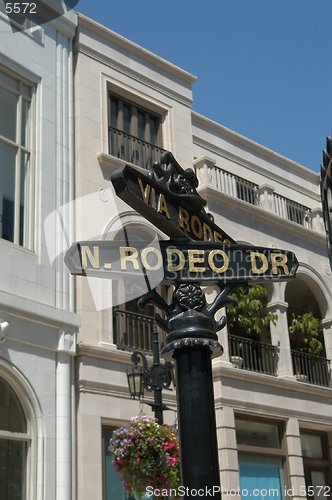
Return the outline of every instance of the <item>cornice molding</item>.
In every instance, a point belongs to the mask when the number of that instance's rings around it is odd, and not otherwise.
[[[114,45],[126,50],[132,54],[134,54],[153,65],[161,69],[178,80],[181,80],[191,86],[196,81],[197,77],[144,48],[115,32],[84,15],[78,12],[78,17],[79,31],[87,30],[98,35]]]
[[[215,405],[216,409],[221,409],[224,407],[230,407],[237,413],[242,413],[245,418],[251,415],[256,417],[261,415],[265,418],[279,418],[283,420],[287,420],[290,418],[295,418],[302,421],[310,421],[311,424],[320,425],[331,425],[331,415],[326,416],[320,415],[320,417],[315,413],[301,411],[300,414],[298,410],[294,410],[290,407],[286,408],[281,408],[274,406],[273,407],[255,402],[239,404],[239,401],[228,398],[218,398]]]
[[[270,375],[253,372],[228,366],[229,365],[221,364],[214,366],[213,373],[213,378],[215,382],[222,378],[231,379],[248,383],[248,385],[257,384],[257,385],[273,387],[273,391],[277,388],[281,390],[287,390],[299,394],[303,394],[322,397],[332,401],[332,388],[319,386],[301,382],[294,380],[277,377]],[[224,400],[222,397],[220,399]]]
[[[305,188],[299,184],[290,180],[286,181],[284,177],[276,174],[272,171],[267,169],[239,156],[209,142],[194,134],[193,135],[193,143],[207,150],[215,155],[220,156],[232,162],[242,166],[255,173],[259,173],[268,179],[277,182],[277,183],[292,189],[312,199],[320,204],[321,202],[319,191],[319,174],[309,171],[304,167],[269,150],[266,151],[271,152],[271,158],[273,155],[277,156],[279,165],[281,161],[284,164],[289,161],[292,166],[296,165],[300,174],[304,177],[315,184],[317,188],[317,193],[315,193],[311,190]],[[261,156],[264,160],[273,161],[273,158],[269,159],[267,156],[263,158],[261,154]],[[217,160],[215,166],[219,166]],[[260,147],[264,150],[262,146],[256,145]],[[307,176],[308,172],[310,172],[309,176]],[[305,171],[305,177],[303,175]]]
[[[105,342],[98,345],[94,345],[81,342],[79,342],[77,348],[77,357],[84,357],[82,356],[92,357],[96,359],[105,360],[115,362],[123,365],[132,366],[131,356],[133,351],[127,351],[118,349],[115,344],[110,344]],[[148,363],[152,362],[152,356],[147,355]]]
[[[154,80],[147,77],[141,73],[134,70],[128,66],[124,65],[105,55],[78,41],[75,45],[75,52],[78,52],[97,61],[102,64],[117,71],[133,80],[137,81],[143,85],[161,93],[171,99],[191,108],[193,100],[186,97],[174,91]]]
[[[123,399],[131,400],[128,387],[115,384],[111,384],[104,382],[95,381],[84,379],[80,379],[78,385],[78,392],[83,393],[95,394],[107,396],[111,396]],[[176,407],[176,399],[175,392],[168,391],[170,392],[163,391],[163,404],[170,405]],[[145,391],[144,395],[144,399],[142,399],[142,402],[153,402],[153,393],[151,392]]]
[[[37,302],[24,297],[20,297],[0,290],[0,306],[2,311],[15,314],[16,317],[21,317],[30,321],[47,325],[53,327],[61,327],[65,328],[68,327],[76,329],[81,325],[81,317],[76,313],[60,309]]]

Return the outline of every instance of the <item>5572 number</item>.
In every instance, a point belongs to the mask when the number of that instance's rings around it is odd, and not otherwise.
[[[24,14],[28,13],[31,14],[36,13],[36,3],[24,2],[17,2],[11,3],[13,2],[5,2],[5,9],[7,14],[15,13],[16,14]]]

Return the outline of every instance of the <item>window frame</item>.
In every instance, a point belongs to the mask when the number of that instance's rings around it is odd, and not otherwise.
[[[22,388],[8,377],[0,369],[0,379],[13,391],[21,406],[26,420],[27,427],[26,432],[16,432],[0,430],[0,440],[18,441],[26,444],[25,466],[24,483],[24,495],[23,500],[29,500],[34,498],[35,461],[34,439],[35,433],[34,424],[29,406],[29,402],[26,395],[23,394]]]
[[[301,446],[301,452],[302,456],[304,473],[306,484],[308,486],[307,482],[311,476],[311,471],[318,471],[324,473],[327,486],[332,487],[332,481],[330,469],[331,464],[329,460],[328,433],[323,431],[319,431],[308,428],[300,428],[300,437],[304,434],[320,437],[321,438],[323,457],[321,458],[305,457],[303,454],[302,443]]]
[[[107,89],[108,111],[108,128],[111,127],[135,138],[158,148],[162,148],[163,143],[162,132],[162,127],[163,115],[157,112],[152,110],[146,105],[140,103],[138,99],[137,101],[129,97],[128,98],[113,91],[111,87]],[[119,116],[119,108],[117,111],[116,125],[114,128],[112,122],[112,114],[111,105],[112,101],[115,102],[120,103],[122,108],[127,107],[129,108],[129,133],[125,129],[125,123],[123,117]],[[147,125],[148,120],[158,119],[158,130],[156,136],[156,142],[151,142],[151,131],[147,132],[149,127]],[[144,137],[140,137],[139,124],[139,114],[144,114]],[[121,115],[124,115],[123,110]]]
[[[7,146],[15,149],[15,181],[14,200],[8,200],[13,202],[14,206],[13,235],[13,241],[0,237],[0,240],[10,243],[29,250],[33,250],[34,240],[33,218],[34,180],[35,173],[34,162],[35,136],[35,109],[36,87],[36,81],[31,80],[10,69],[0,60],[0,73],[19,82],[19,88],[15,89],[0,81],[0,87],[14,95],[16,95],[18,99],[16,111],[16,134],[15,141],[5,136],[0,134],[0,142]],[[25,154],[27,157],[27,165],[28,170],[27,179],[24,185],[24,199],[22,229],[22,242],[20,242],[21,216],[21,183],[22,161]],[[22,124],[23,108],[23,102],[29,102],[28,131],[28,143],[23,145],[22,140],[23,122]],[[30,96],[25,95],[23,91],[23,86],[30,88]]]

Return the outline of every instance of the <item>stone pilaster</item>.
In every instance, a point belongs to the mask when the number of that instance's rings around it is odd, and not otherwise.
[[[240,495],[234,495],[234,492],[239,490],[240,485],[239,474],[239,469],[235,425],[234,412],[233,408],[227,407],[216,409],[216,418],[217,430],[219,459],[219,463],[221,478],[221,482],[223,493],[222,500],[239,500],[241,499]]]
[[[299,423],[296,418],[290,418],[287,423],[285,436],[286,440],[288,459],[289,480],[290,484],[284,485],[291,494],[287,496],[293,500],[303,500],[303,496],[300,496],[300,492],[304,490],[305,486],[305,481],[301,445]]]

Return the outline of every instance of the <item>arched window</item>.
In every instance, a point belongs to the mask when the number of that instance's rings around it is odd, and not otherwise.
[[[0,496],[1,500],[26,500],[26,486],[27,480],[26,476],[27,462],[27,458],[31,440],[28,431],[28,426],[26,416],[22,406],[15,392],[5,379],[0,378]]]

